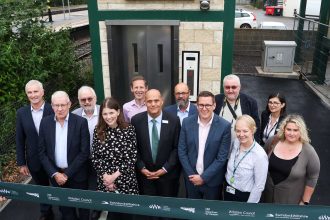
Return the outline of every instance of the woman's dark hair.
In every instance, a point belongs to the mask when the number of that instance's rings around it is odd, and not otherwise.
[[[277,97],[282,105],[284,103],[285,104],[283,108],[281,110],[280,114],[281,116],[285,114],[286,112],[286,106],[287,106],[285,97],[282,94],[278,93],[273,93],[269,95],[266,105],[266,110],[270,115],[270,111],[268,105],[269,100],[276,97],[276,99]]]
[[[118,101],[111,97],[107,97],[103,102],[100,107],[99,118],[98,123],[96,127],[97,136],[101,141],[102,143],[105,139],[105,131],[107,127],[107,125],[102,115],[103,109],[106,108],[113,109],[117,111],[120,110],[120,113],[117,119],[117,123],[119,128],[124,129],[122,128],[126,128],[130,125],[126,122],[125,122],[122,111],[118,102]]]

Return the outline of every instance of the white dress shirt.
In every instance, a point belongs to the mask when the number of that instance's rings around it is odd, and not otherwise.
[[[90,117],[89,118],[83,109],[82,114],[81,116],[87,119],[88,123],[88,127],[90,135],[90,151],[92,154],[92,148],[93,136],[94,130],[98,122],[99,112],[97,111],[97,107],[95,106],[94,112],[92,116]]]
[[[68,128],[68,124],[69,114],[68,114],[64,121],[63,128],[61,125],[56,119],[56,115],[54,118],[54,119],[56,122],[56,129],[55,148],[55,162],[57,167],[64,169],[68,167],[67,156],[67,148]]]
[[[205,125],[201,123],[199,116],[198,119],[197,123],[199,124],[199,135],[198,155],[196,165],[196,169],[199,175],[200,175],[203,173],[204,169],[204,156],[205,146],[209,132],[213,120],[214,114],[215,113],[212,113],[212,117],[210,121],[206,124]]]
[[[43,105],[37,110],[35,110],[32,106],[31,104],[31,112],[34,124],[38,134],[39,134],[39,129],[41,120],[43,115],[45,103],[43,103]]]
[[[256,203],[260,201],[261,194],[264,189],[268,171],[268,157],[266,154],[264,149],[255,141],[247,150],[240,151],[240,144],[237,138],[233,144],[228,163],[227,167],[227,171],[225,177],[227,182],[233,187],[243,192],[250,192],[249,198],[247,202],[252,203]],[[232,184],[230,180],[233,176],[234,181]],[[237,167],[234,176],[234,167]],[[233,165],[235,161],[235,166]]]

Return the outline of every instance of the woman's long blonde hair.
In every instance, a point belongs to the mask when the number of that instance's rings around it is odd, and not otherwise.
[[[280,125],[279,130],[277,134],[281,141],[284,141],[285,139],[285,129],[288,123],[292,123],[296,124],[299,129],[301,136],[300,135],[300,140],[303,144],[306,143],[310,143],[310,139],[308,133],[307,127],[304,120],[302,116],[294,114],[290,114],[284,118]]]

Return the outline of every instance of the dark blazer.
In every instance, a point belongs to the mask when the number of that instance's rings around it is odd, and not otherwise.
[[[231,124],[224,119],[214,114],[213,120],[209,132],[205,146],[204,157],[204,171],[201,176],[207,186],[214,187],[223,183],[226,170],[226,163],[228,156],[231,140]],[[196,166],[198,154],[199,142],[199,132],[198,115],[194,115],[184,119],[183,122],[179,141],[178,152],[179,158],[185,173],[185,179],[190,175],[198,174],[196,170]]]
[[[136,166],[139,171],[144,167],[151,171],[155,171],[160,169],[163,167],[166,169],[167,173],[159,178],[162,180],[169,179],[178,178],[181,170],[177,152],[178,141],[180,132],[180,120],[176,115],[175,117],[168,113],[164,111],[162,113],[162,119],[160,135],[159,144],[156,160],[154,164],[152,157],[150,142],[148,126],[148,116],[147,112],[143,112],[136,115],[132,117],[131,122],[134,127],[135,127],[137,140],[137,162]],[[165,120],[169,123],[164,123]]]
[[[37,171],[41,169],[41,164],[38,155],[38,134],[33,121],[31,110],[31,105],[27,105],[17,110],[16,115],[16,149],[17,165],[20,166],[27,165],[30,171]],[[51,105],[45,102],[43,113],[43,117],[54,114]]]
[[[67,155],[68,167],[64,172],[68,177],[69,179],[73,179],[78,182],[81,182],[87,179],[87,161],[89,157],[90,153],[90,148],[88,124],[86,119],[71,113],[69,113],[68,129],[67,146]],[[39,140],[39,156],[42,164],[45,170],[51,178],[54,173],[59,171],[59,169],[56,165],[55,160],[55,152],[56,124],[54,119],[54,115],[43,118],[40,125]]]
[[[177,104],[172,104],[174,105],[167,106],[164,108],[164,112],[165,111],[175,116],[177,116],[177,111],[178,107]],[[189,111],[188,116],[190,116],[198,113],[196,105],[190,102]]]
[[[269,117],[270,113],[266,110],[264,110],[261,115],[261,119],[260,136],[260,144],[263,145],[265,144],[262,139],[263,137],[264,130],[267,125],[269,121]],[[285,116],[284,114],[280,116],[279,119],[278,123],[275,129],[275,134],[277,134],[281,121],[285,118],[286,114]]]
[[[242,112],[242,114],[246,114],[251,116],[255,121],[257,128],[256,132],[254,136],[256,141],[259,143],[260,143],[260,123],[257,103],[255,99],[243,93],[240,93],[239,98],[240,96],[240,101]],[[223,94],[219,94],[215,96],[216,106],[216,107],[214,111],[215,114],[219,115],[224,102],[225,95]]]

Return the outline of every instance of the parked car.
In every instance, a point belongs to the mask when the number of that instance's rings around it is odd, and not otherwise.
[[[256,16],[251,12],[240,9],[236,9],[235,12],[235,22],[234,27],[237,28],[257,28],[258,25],[257,24]]]
[[[261,22],[259,26],[260,29],[270,29],[283,30],[287,30],[287,27],[284,23],[280,22],[274,22],[264,21],[266,22]]]

